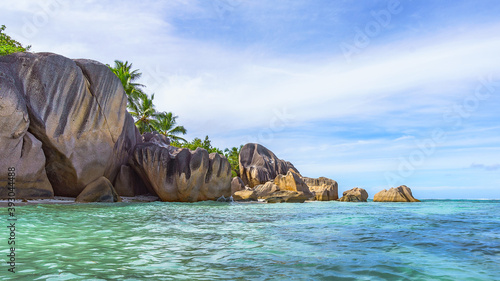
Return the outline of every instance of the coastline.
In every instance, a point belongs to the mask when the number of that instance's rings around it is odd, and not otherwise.
[[[41,204],[88,204],[86,203],[75,202],[75,197],[70,197],[54,196],[54,198],[46,199],[16,199],[14,202],[16,206],[34,205]],[[128,203],[135,202],[152,202],[160,200],[157,196],[149,195],[140,195],[138,196],[130,197],[126,197],[122,196],[122,202]],[[0,199],[0,207],[8,207],[9,199]]]

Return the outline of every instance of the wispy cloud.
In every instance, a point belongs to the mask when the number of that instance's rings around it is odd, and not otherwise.
[[[228,0],[201,1],[191,0],[157,1],[82,1],[52,0],[45,3],[60,3],[59,8],[49,13],[36,1],[6,1],[0,2],[0,17],[7,26],[7,32],[23,43],[33,45],[33,51],[50,51],[74,58],[89,58],[110,64],[116,59],[130,61],[144,73],[142,83],[147,85],[146,91],[154,94],[158,109],[171,111],[180,116],[178,121],[189,129],[188,138],[209,135],[217,146],[236,146],[247,141],[258,141],[268,146],[281,157],[292,160],[300,170],[312,175],[336,177],[352,185],[361,178],[378,186],[384,185],[383,172],[397,168],[399,158],[407,155],[436,128],[446,130],[448,138],[425,163],[414,176],[407,179],[412,184],[426,186],[448,186],[450,178],[428,172],[447,170],[456,177],[471,163],[494,163],[499,156],[497,125],[499,120],[497,109],[500,104],[500,85],[488,100],[479,102],[476,109],[458,126],[452,126],[442,117],[448,110],[465,103],[475,91],[481,77],[490,75],[499,82],[500,22],[497,17],[500,7],[493,1],[474,3],[467,1],[441,2],[401,1],[402,12],[393,16],[387,28],[370,39],[370,44],[348,62],[339,47],[341,42],[352,42],[357,29],[374,20],[372,13],[387,8],[387,0],[360,4],[335,1],[250,1]],[[23,35],[23,28],[44,10],[48,17],[28,36]],[[473,164],[469,170],[497,170],[497,164]],[[474,174],[463,181],[477,185]]]
[[[500,164],[493,164],[491,165],[479,164],[474,163],[469,167],[477,169],[482,169],[488,171],[496,171],[500,169]]]

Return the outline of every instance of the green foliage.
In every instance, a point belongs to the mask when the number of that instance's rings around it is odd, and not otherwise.
[[[184,138],[177,136],[181,134],[184,135],[188,131],[182,126],[176,126],[176,120],[177,116],[170,112],[157,112],[153,103],[154,98],[154,94],[149,97],[142,89],[144,85],[135,82],[142,76],[138,69],[132,70],[132,63],[115,60],[115,64],[113,67],[107,65],[110,69],[120,80],[122,84],[128,100],[127,106],[130,114],[134,117],[135,123],[141,134],[145,132],[151,132],[156,131],[168,137],[172,140],[186,142]]]
[[[0,56],[2,56],[18,52],[23,52],[28,51],[31,47],[32,46],[28,46],[24,47],[17,41],[13,39],[8,35],[4,33],[5,28],[7,27],[3,24],[0,28]]]
[[[194,151],[198,147],[203,148],[210,153],[214,152],[225,156],[230,163],[233,177],[240,176],[239,167],[239,154],[243,144],[239,147],[226,148],[224,152],[220,149],[212,146],[210,139],[207,135],[204,140],[196,138],[189,142],[178,135],[185,135],[188,131],[182,126],[178,126],[176,119],[179,117],[170,112],[157,112],[153,102],[154,98],[154,94],[150,97],[142,90],[145,86],[136,82],[142,75],[137,69],[132,71],[132,64],[127,61],[123,62],[116,59],[114,67],[108,66],[120,80],[127,95],[129,113],[134,117],[135,123],[141,134],[147,132],[151,132],[155,131],[168,137],[171,139],[171,145],[181,148],[187,148]]]
[[[137,111],[137,107],[138,105],[146,95],[141,89],[144,85],[134,82],[142,76],[138,69],[132,71],[132,63],[125,62],[125,63],[119,60],[115,60],[115,64],[114,67],[107,65],[110,69],[120,80],[127,95],[128,101],[128,108],[133,111]]]
[[[176,147],[183,148],[187,148],[191,150],[194,150],[199,147],[205,149],[210,153],[214,152],[219,154],[224,155],[221,149],[212,146],[208,136],[207,135],[203,141],[201,139],[197,138],[194,139],[190,142],[181,143],[177,141],[175,141],[171,142],[171,145]]]
[[[231,166],[232,170],[232,175],[233,177],[240,176],[239,163],[239,154],[243,145],[240,145],[240,147],[232,147],[231,149],[227,148],[223,151],[225,156],[228,160]]]
[[[177,136],[181,134],[183,135],[187,133],[187,130],[182,126],[176,126],[176,119],[179,116],[174,116],[172,112],[163,112],[155,114],[155,119],[151,122],[152,127],[158,132],[168,137],[173,141],[183,142],[187,142],[184,138]]]
[[[141,134],[145,132],[153,132],[156,128],[152,125],[155,121],[157,114],[155,107],[153,103],[154,97],[154,93],[150,98],[145,94],[140,96],[138,100],[133,103],[132,109],[129,113],[133,116],[135,120],[135,124],[139,130]]]

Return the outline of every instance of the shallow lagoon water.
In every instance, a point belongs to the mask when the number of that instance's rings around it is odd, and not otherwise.
[[[16,238],[16,274],[9,273],[5,262],[0,271],[3,280],[257,280],[500,280],[500,200],[428,200],[420,203],[379,203],[315,202],[299,204],[261,204],[208,202],[190,203],[103,203],[64,205],[34,205],[17,207]],[[8,254],[7,229],[3,227],[0,251],[4,258]],[[0,208],[2,217],[7,218],[7,208]]]

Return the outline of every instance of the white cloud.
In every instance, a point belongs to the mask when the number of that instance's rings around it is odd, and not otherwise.
[[[351,173],[355,171],[380,174],[397,166],[398,157],[407,155],[415,146],[414,142],[436,127],[447,126],[441,116],[445,109],[471,95],[482,75],[498,75],[500,39],[494,36],[500,31],[500,24],[472,24],[458,32],[446,29],[426,37],[415,38],[405,34],[393,41],[374,41],[349,64],[333,45],[331,53],[309,54],[280,53],[267,45],[259,43],[238,46],[180,35],[178,21],[193,18],[225,20],[218,7],[200,7],[200,2],[187,0],[127,2],[82,1],[76,2],[57,0],[61,7],[50,14],[43,24],[35,25],[36,32],[22,35],[36,14],[45,12],[39,3],[28,1],[1,1],[0,15],[7,27],[7,32],[23,43],[33,45],[33,51],[51,51],[73,58],[89,58],[110,64],[116,59],[130,61],[144,73],[142,81],[149,93],[155,93],[157,109],[171,111],[180,116],[178,122],[188,128],[188,138],[210,135],[217,146],[235,146],[247,140],[262,141],[280,156],[301,166],[306,172],[327,176],[334,173]],[[500,153],[495,147],[499,136],[493,132],[474,132],[459,128],[450,131],[450,140],[431,157],[422,169],[460,169],[474,163],[493,163]],[[259,21],[259,28],[265,29],[267,18],[256,14],[265,10],[266,5],[235,1],[245,19]],[[381,136],[371,136],[366,139],[342,136],[351,124],[361,124],[355,129],[361,131],[376,127],[382,128]],[[309,126],[318,133],[326,130],[325,125],[337,124],[343,129],[315,135],[303,129]],[[476,115],[485,115],[491,119],[498,118],[495,111],[478,111]],[[283,121],[278,118],[284,111],[288,117]],[[497,94],[489,101],[499,102]]]

